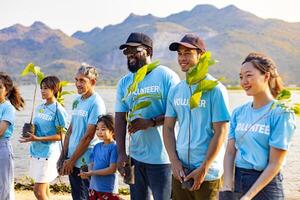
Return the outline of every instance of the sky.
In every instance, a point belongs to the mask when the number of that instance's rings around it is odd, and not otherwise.
[[[211,4],[218,8],[222,8],[232,4],[245,11],[250,12],[262,18],[275,18],[290,22],[300,22],[300,11],[299,13],[300,4],[300,0],[231,0],[182,0],[0,0],[0,30],[18,23],[29,27],[34,21],[40,21],[52,28],[61,30],[69,35],[79,30],[84,31],[89,31],[96,27],[102,28],[108,25],[122,23],[131,12],[140,15],[145,15],[150,13],[158,17],[163,17],[186,10],[190,10],[197,5],[202,4]]]

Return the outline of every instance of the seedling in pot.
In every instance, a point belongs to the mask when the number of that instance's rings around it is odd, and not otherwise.
[[[80,173],[87,172],[88,172],[88,166],[85,160],[85,158],[82,158],[81,161]]]
[[[31,113],[30,122],[29,123],[25,123],[22,130],[22,137],[29,137],[29,133],[34,134],[35,132],[35,127],[33,123],[32,125],[33,116],[35,105],[36,97],[36,93],[38,85],[40,85],[41,82],[44,77],[44,74],[41,72],[40,67],[36,66],[32,63],[29,63],[22,72],[21,75],[21,76],[25,76],[29,74],[30,73],[34,74],[36,78],[35,79],[35,83],[36,81],[33,97],[33,104]]]

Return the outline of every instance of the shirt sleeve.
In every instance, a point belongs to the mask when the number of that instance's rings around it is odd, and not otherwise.
[[[214,88],[213,91],[212,105],[212,122],[216,122],[229,121],[230,119],[229,111],[228,95],[226,88],[224,86],[220,86],[220,84]]]
[[[174,88],[176,87],[174,87],[170,89],[167,100],[167,103],[165,116],[168,117],[175,117],[173,118],[177,117],[177,114],[174,108],[173,102],[174,98],[173,99],[174,95]]]
[[[122,99],[124,98],[125,94],[125,92],[127,88],[124,90],[122,82],[123,79],[121,79],[118,84],[117,88],[116,99],[115,108],[115,112],[128,112],[129,110],[128,106],[126,104]]]
[[[236,120],[236,111],[233,111],[232,115],[231,116],[229,128],[229,131],[228,140],[233,139],[235,139],[235,131],[237,123]]]
[[[117,153],[117,146],[115,145],[114,144],[111,152],[110,161],[110,163],[117,163],[118,154]]]
[[[15,124],[14,123],[15,117],[15,110],[13,106],[12,105],[8,105],[4,110],[1,120],[2,121],[6,121],[11,125]]]
[[[295,115],[291,112],[287,112],[282,110],[278,111],[279,110],[278,108],[276,112],[274,112],[273,117],[271,123],[271,129],[269,141],[269,145],[276,148],[280,149],[287,150],[291,141],[291,140],[296,128]]]
[[[101,114],[102,115],[106,113],[106,108],[104,103],[102,99],[103,98],[96,98],[96,99],[93,104],[89,114],[88,120],[88,124],[96,125],[97,123],[98,118]]]
[[[58,109],[55,117],[55,126],[57,127],[61,127],[66,128],[67,124],[67,112],[62,107],[58,106],[57,109]]]

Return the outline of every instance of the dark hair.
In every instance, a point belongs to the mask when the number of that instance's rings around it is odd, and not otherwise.
[[[23,109],[25,105],[25,102],[23,98],[22,98],[18,88],[14,85],[12,80],[10,77],[10,76],[3,72],[0,72],[0,80],[6,89],[7,90],[7,94],[6,96],[11,103],[15,108],[15,109],[19,111],[22,107]]]
[[[56,99],[59,91],[60,92],[61,92],[60,81],[56,76],[49,76],[45,77],[41,82],[40,85],[41,89],[44,84],[47,88],[48,88],[52,90],[55,97]]]
[[[105,115],[101,115],[98,117],[97,124],[101,122],[103,122],[108,129],[114,134],[114,118],[111,114],[107,114]]]
[[[277,96],[283,89],[284,88],[281,77],[279,75],[275,62],[269,57],[261,53],[253,52],[249,54],[242,63],[243,64],[247,62],[249,62],[257,69],[263,74],[267,73],[268,71],[270,74],[270,78],[268,82],[269,87],[272,95],[275,99]]]

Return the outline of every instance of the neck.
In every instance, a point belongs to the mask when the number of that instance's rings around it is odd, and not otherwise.
[[[264,92],[257,94],[254,96],[253,97],[253,108],[256,109],[260,108],[260,107],[264,106],[270,102],[270,101],[274,100],[274,98],[269,90],[268,92]]]
[[[82,98],[83,100],[88,98],[93,95],[93,90],[91,90],[87,92],[81,96],[81,100]]]
[[[56,101],[55,97],[51,97],[51,98],[46,99],[46,103],[44,104],[48,105],[54,103]]]
[[[113,142],[114,141],[111,137],[111,139],[103,140],[104,144],[109,144]]]
[[[0,104],[4,103],[6,101],[5,97],[4,99],[0,99]]]

